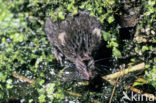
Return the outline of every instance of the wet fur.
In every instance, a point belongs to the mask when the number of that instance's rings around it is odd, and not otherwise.
[[[64,21],[60,21],[54,22],[53,19],[48,19],[45,24],[45,31],[48,37],[48,38],[51,43],[53,47],[53,52],[56,57],[56,58],[63,66],[63,62],[65,57],[69,60],[75,64],[79,72],[83,75],[85,79],[89,79],[93,75],[92,72],[93,72],[95,68],[94,65],[94,61],[93,57],[97,48],[98,48],[101,42],[101,24],[95,17],[91,17],[88,13],[84,12],[80,12],[79,15],[76,16],[72,18],[70,15],[67,15],[65,20]]]

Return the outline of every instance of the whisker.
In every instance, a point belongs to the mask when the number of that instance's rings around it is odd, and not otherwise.
[[[113,57],[110,57],[106,58],[95,60],[95,62],[103,61],[104,60],[111,59]]]
[[[109,71],[109,67],[108,66],[101,65],[99,66],[95,66],[98,68],[95,68],[99,71]]]

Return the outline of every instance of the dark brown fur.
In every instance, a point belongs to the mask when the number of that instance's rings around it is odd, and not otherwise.
[[[93,73],[92,73],[94,70],[95,69],[93,56],[95,51],[99,46],[101,42],[101,24],[95,17],[91,17],[88,13],[84,12],[80,12],[79,15],[76,16],[72,18],[70,15],[67,15],[66,19],[63,21],[57,22],[59,21],[55,22],[51,19],[48,19],[45,24],[45,31],[47,35],[49,40],[53,46],[53,52],[57,60],[63,65],[63,57],[65,57],[70,61],[74,63],[80,74],[81,73],[84,77],[84,78],[88,80],[89,79],[92,77],[93,77]]]

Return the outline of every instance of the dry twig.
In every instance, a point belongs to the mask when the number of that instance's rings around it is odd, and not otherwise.
[[[156,96],[152,95],[154,94],[145,93],[141,90],[138,89],[131,86],[127,86],[126,88],[131,90],[132,91],[142,95],[148,98],[153,99],[156,101]]]
[[[130,67],[126,69],[120,71],[113,74],[107,75],[102,77],[102,79],[107,80],[105,81],[109,81],[118,77],[124,76],[125,75],[131,72],[133,72],[146,69],[147,68],[143,68],[145,67],[145,63],[140,63],[140,64]]]
[[[31,79],[25,78],[25,77],[20,75],[15,72],[13,73],[13,77],[18,79],[22,81],[25,81],[31,84],[35,83],[35,81],[33,80],[29,80]]]

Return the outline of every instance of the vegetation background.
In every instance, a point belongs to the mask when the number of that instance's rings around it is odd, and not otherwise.
[[[0,0],[0,102],[14,102],[16,101],[33,103],[31,102],[53,102],[64,103],[65,100],[71,103],[78,102],[91,102],[93,97],[96,100],[101,101],[102,103],[107,101],[111,94],[112,88],[111,84],[106,87],[103,83],[103,89],[99,92],[94,92],[90,90],[86,90],[83,86],[78,88],[75,84],[65,85],[62,86],[61,78],[60,80],[62,70],[58,75],[58,71],[62,68],[56,62],[55,58],[51,52],[52,49],[44,31],[44,23],[47,17],[51,17],[57,20],[64,20],[66,14],[71,13],[71,17],[77,15],[79,10],[85,10],[89,12],[91,16],[94,16],[98,18],[104,26],[103,29],[103,38],[107,43],[107,47],[112,49],[112,57],[116,64],[113,68],[119,67],[121,64],[134,63],[134,64],[142,62],[146,63],[145,68],[147,68],[145,72],[141,75],[137,75],[137,79],[139,77],[143,78],[147,82],[143,82],[136,84],[141,86],[145,85],[152,86],[152,90],[156,90],[156,46],[155,48],[156,40],[156,0],[141,0],[138,7],[143,7],[142,11],[137,14],[139,14],[137,24],[131,28],[135,28],[132,33],[126,35],[129,39],[122,39],[120,21],[116,20],[116,15],[120,16],[124,15],[122,5],[123,7],[124,2],[117,0]],[[80,98],[79,95],[71,96],[65,92],[68,91],[78,91],[83,94]],[[120,97],[118,93],[123,92],[121,91],[115,94],[113,101],[119,101]],[[147,89],[147,93],[151,91],[150,89]],[[126,5],[131,5],[131,1],[130,4],[127,3]],[[131,81],[132,84],[135,81]]]

